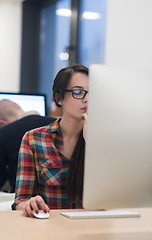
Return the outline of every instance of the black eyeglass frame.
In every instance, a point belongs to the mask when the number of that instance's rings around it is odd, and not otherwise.
[[[81,89],[66,89],[65,92],[71,92],[72,93],[72,97],[76,99],[84,99],[86,95],[88,92],[87,90]],[[75,97],[74,93],[75,94],[76,94],[75,91],[79,91],[78,90],[84,93],[83,96],[84,97]]]

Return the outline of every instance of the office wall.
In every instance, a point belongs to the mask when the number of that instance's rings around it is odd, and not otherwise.
[[[107,23],[106,30],[107,28],[105,43],[105,64],[119,64],[136,65],[146,67],[152,67],[152,13],[152,0],[108,0],[107,9]],[[21,38],[22,16],[22,8],[21,4],[22,0],[0,0],[0,91],[19,91],[20,87],[20,66]]]
[[[152,0],[108,0],[107,19],[107,27],[106,38],[105,45],[106,43],[105,54],[105,64],[119,64],[134,65],[144,67],[152,67]]]
[[[0,91],[18,91],[20,83],[19,84],[20,78],[20,60],[21,40],[21,33],[22,15],[22,11],[21,0],[0,0]]]

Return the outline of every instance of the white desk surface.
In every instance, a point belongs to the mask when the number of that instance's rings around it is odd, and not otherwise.
[[[53,210],[50,212],[51,214],[49,219],[42,219],[30,218],[23,216],[21,211],[0,211],[0,240],[32,240],[30,239],[38,240],[100,240],[152,240],[152,208],[145,208],[143,209],[131,209],[142,214],[140,218],[129,218],[107,219],[101,219],[71,220],[59,214],[62,211],[68,211],[66,210]]]

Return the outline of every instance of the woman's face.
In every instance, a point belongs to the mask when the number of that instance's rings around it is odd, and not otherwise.
[[[63,115],[67,115],[74,118],[80,119],[82,118],[82,114],[86,112],[87,110],[88,99],[88,95],[87,93],[83,99],[77,99],[73,97],[71,92],[65,92],[64,99],[58,103],[61,104],[63,111]],[[84,90],[88,91],[88,75],[87,75],[83,73],[74,73],[67,87],[68,90],[76,90],[74,89],[80,90]]]

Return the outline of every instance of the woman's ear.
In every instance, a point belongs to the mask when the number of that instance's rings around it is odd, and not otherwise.
[[[56,93],[54,97],[54,100],[57,106],[60,107],[62,106],[62,102],[63,102],[61,94],[57,93]]]
[[[59,100],[58,103],[61,107],[63,102],[62,100]]]

